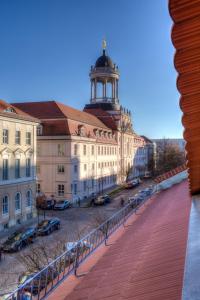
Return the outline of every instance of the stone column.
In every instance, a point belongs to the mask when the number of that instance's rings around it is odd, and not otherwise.
[[[118,100],[118,80],[116,80],[116,97]]]
[[[96,90],[97,80],[95,78],[94,83],[94,99],[96,99]],[[94,100],[94,102],[95,102],[95,101]]]
[[[93,102],[93,80],[91,80],[91,102]]]
[[[114,79],[112,82],[112,99],[114,99],[114,93],[115,95],[114,90],[115,86],[114,83]]]

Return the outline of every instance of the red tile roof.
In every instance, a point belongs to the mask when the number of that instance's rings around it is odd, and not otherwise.
[[[0,100],[0,114],[4,116],[14,118],[28,120],[34,122],[39,122],[39,120],[35,118],[34,118],[25,112],[14,106],[1,99]],[[5,111],[9,109],[11,111]],[[13,109],[13,113],[12,111]]]
[[[169,10],[174,23],[172,30],[172,41],[176,50],[174,61],[175,67],[178,73],[177,83],[177,87],[181,95],[180,102],[180,106],[183,112],[183,117],[182,122],[185,128],[184,137],[186,139],[187,163],[189,170],[189,178],[191,193],[196,193],[200,192],[200,120],[199,116],[200,108],[200,61],[200,0],[169,0]]]
[[[39,119],[43,120],[48,119],[60,119],[65,118],[81,122],[88,124],[105,129],[108,129],[98,118],[92,115],[82,111],[73,108],[69,106],[63,104],[56,101],[47,101],[43,102],[32,102],[16,103],[12,105],[14,105],[20,109]]]
[[[114,121],[116,121],[116,117],[101,109],[96,109],[90,108],[92,109],[84,109],[84,111],[88,113],[97,117],[108,127],[114,130],[117,130],[116,122]]]
[[[85,276],[78,279],[75,286],[68,286],[71,293],[62,284],[49,296],[50,299],[81,300],[123,300],[127,299],[138,300],[176,300],[181,299],[183,277],[187,238],[190,207],[190,198],[188,189],[187,180],[157,195],[156,197],[135,220],[131,226],[127,227],[122,235],[108,249],[92,269]],[[66,297],[60,297],[66,293]]]

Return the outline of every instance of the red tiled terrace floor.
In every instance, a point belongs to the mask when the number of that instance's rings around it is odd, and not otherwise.
[[[132,223],[133,225],[126,228],[124,232],[109,248],[100,259],[84,277],[80,278],[71,292],[66,289],[66,295],[65,300],[121,300],[125,299],[142,300],[174,300],[181,299],[182,286],[184,270],[190,207],[191,202],[188,189],[187,180],[159,194]],[[59,292],[63,295],[65,287],[61,285],[50,295],[50,299],[60,300]]]

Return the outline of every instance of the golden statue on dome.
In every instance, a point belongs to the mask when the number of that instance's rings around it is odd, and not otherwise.
[[[105,50],[107,45],[106,42],[105,38],[104,40],[103,38],[102,45],[103,50]]]

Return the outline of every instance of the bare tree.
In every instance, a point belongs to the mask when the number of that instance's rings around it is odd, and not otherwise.
[[[185,153],[182,151],[180,149],[177,145],[171,144],[168,139],[164,139],[158,143],[157,146],[157,152],[156,167],[156,171],[157,175],[167,172],[185,163]]]
[[[59,240],[58,242],[51,247],[48,245],[41,243],[37,245],[31,245],[28,250],[27,250],[22,253],[17,254],[17,258],[19,261],[24,267],[26,271],[26,272],[31,273],[39,272],[40,271],[63,252],[64,248],[64,242],[63,240]]]

